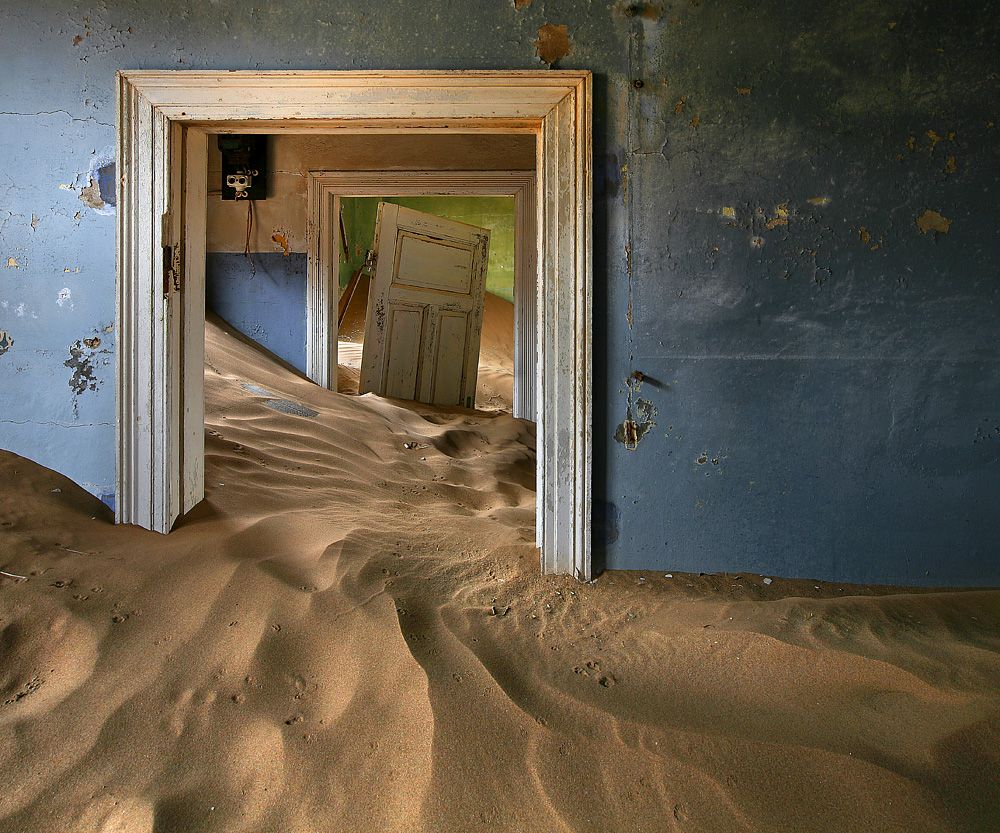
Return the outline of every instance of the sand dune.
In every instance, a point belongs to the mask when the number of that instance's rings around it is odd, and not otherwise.
[[[212,324],[207,333],[207,499],[169,537],[111,525],[108,510],[65,478],[12,454],[0,453],[0,569],[26,579],[0,577],[0,832],[185,833],[360,831],[688,831],[720,832],[991,831],[1000,826],[1000,592],[910,592],[733,576],[610,573],[591,585],[538,575],[534,538],[534,426],[512,418],[323,392]]]

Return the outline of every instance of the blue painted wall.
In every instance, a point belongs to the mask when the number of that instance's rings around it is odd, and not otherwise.
[[[996,210],[1000,157],[997,127],[1000,25],[991,2],[916,5],[902,0],[788,4],[776,0],[589,4],[568,0],[539,0],[518,11],[511,0],[339,2],[277,0],[256,6],[224,0],[195,6],[175,0],[94,3],[54,2],[14,5],[0,30],[0,148],[0,378],[0,444],[69,474],[99,495],[113,485],[114,209],[101,200],[100,176],[113,142],[115,68],[536,68],[535,37],[542,24],[566,25],[572,51],[558,65],[595,71],[595,545],[608,566],[698,570],[745,570],[846,580],[1000,584],[1000,232]],[[632,450],[614,438],[641,437]]]
[[[206,307],[220,316],[245,335],[254,340],[305,374],[306,352],[305,346],[306,328],[305,306],[307,255],[303,253],[254,252],[249,258],[242,253],[208,252],[206,263]]]

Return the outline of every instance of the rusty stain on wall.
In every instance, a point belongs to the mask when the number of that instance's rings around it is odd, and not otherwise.
[[[648,400],[638,397],[645,377],[641,371],[634,371],[626,382],[627,394],[626,418],[617,426],[614,436],[615,441],[621,443],[628,450],[635,450],[642,439],[655,425],[656,407]]]
[[[567,25],[558,25],[547,23],[538,29],[538,36],[535,42],[537,56],[550,67],[570,53],[571,47]]]
[[[289,257],[291,249],[288,237],[288,233],[280,229],[274,231],[271,237],[275,251],[281,251],[285,257]]]
[[[930,209],[925,209],[915,222],[922,235],[932,231],[936,234],[948,234],[952,221],[942,215],[938,212]]]

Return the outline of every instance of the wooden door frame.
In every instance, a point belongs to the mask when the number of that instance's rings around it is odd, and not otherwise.
[[[537,135],[537,325],[538,329],[537,474],[537,539],[543,571],[591,578],[592,342],[592,78],[588,71],[136,71],[118,72],[117,386],[116,520],[167,533],[176,517],[203,497],[203,477],[192,460],[203,466],[203,351],[204,263],[190,234],[203,223],[205,202],[193,184],[207,145],[205,132],[353,132],[362,133],[529,132]]]
[[[307,324],[306,374],[318,384],[336,391],[338,325],[337,308],[339,295],[340,225],[337,221],[342,197],[446,196],[452,195],[513,197],[514,203],[514,365],[513,412],[519,418],[535,420],[537,339],[536,256],[536,177],[534,171],[392,171],[388,170],[346,171],[318,170],[307,172],[307,246],[308,258],[306,308]]]

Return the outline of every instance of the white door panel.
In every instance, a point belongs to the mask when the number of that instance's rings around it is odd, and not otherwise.
[[[383,395],[435,404],[474,407],[490,231],[382,202],[379,207],[374,248],[378,260],[370,292],[363,351],[360,393],[373,392]]]

